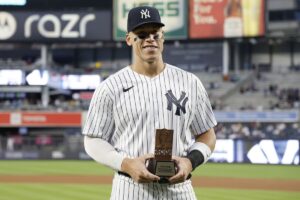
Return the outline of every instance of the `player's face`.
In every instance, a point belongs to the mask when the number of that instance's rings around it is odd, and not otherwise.
[[[163,50],[164,36],[164,34],[161,28],[157,26],[153,25],[146,25],[138,28],[132,32],[129,33],[126,40],[129,45],[132,45],[135,56],[146,62],[154,62],[158,59],[161,59],[161,55]]]

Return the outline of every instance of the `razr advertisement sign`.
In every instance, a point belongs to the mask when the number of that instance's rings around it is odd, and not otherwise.
[[[100,41],[111,40],[111,11],[80,12],[76,11],[60,12],[54,11],[44,12],[33,12],[13,11],[15,12],[0,11],[0,42],[56,42],[79,41]]]

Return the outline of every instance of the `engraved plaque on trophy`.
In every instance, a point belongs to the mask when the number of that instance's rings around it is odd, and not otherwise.
[[[148,165],[147,167],[150,172],[162,178],[170,177],[176,174],[176,164],[174,160],[172,160],[172,154],[173,134],[173,130],[163,129],[157,129],[156,132],[155,145],[155,149],[154,158],[149,159]]]

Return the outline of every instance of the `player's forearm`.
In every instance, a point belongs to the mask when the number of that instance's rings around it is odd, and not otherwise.
[[[210,129],[204,133],[203,133],[196,138],[196,142],[201,142],[205,144],[209,147],[212,152],[213,152],[214,148],[215,148],[216,140],[216,136],[213,128]]]
[[[211,155],[215,147],[216,141],[216,136],[213,128],[210,129],[204,133],[203,133],[196,138],[195,142],[191,147],[189,150],[187,157],[190,161],[192,165],[193,170],[200,165],[206,163],[207,161]]]
[[[117,171],[121,171],[121,165],[124,158],[121,154],[117,152],[111,144],[106,141],[99,138],[94,138],[86,136],[84,138],[84,146],[86,151],[89,156],[99,163],[100,163],[109,167]]]

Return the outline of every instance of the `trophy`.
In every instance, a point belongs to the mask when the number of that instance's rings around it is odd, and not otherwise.
[[[159,182],[166,183],[168,182],[167,178],[172,176],[176,174],[176,164],[174,160],[172,160],[172,156],[173,134],[173,130],[163,129],[157,129],[156,131],[155,144],[155,149],[154,158],[149,159],[147,164],[147,169],[152,173],[162,178]]]

